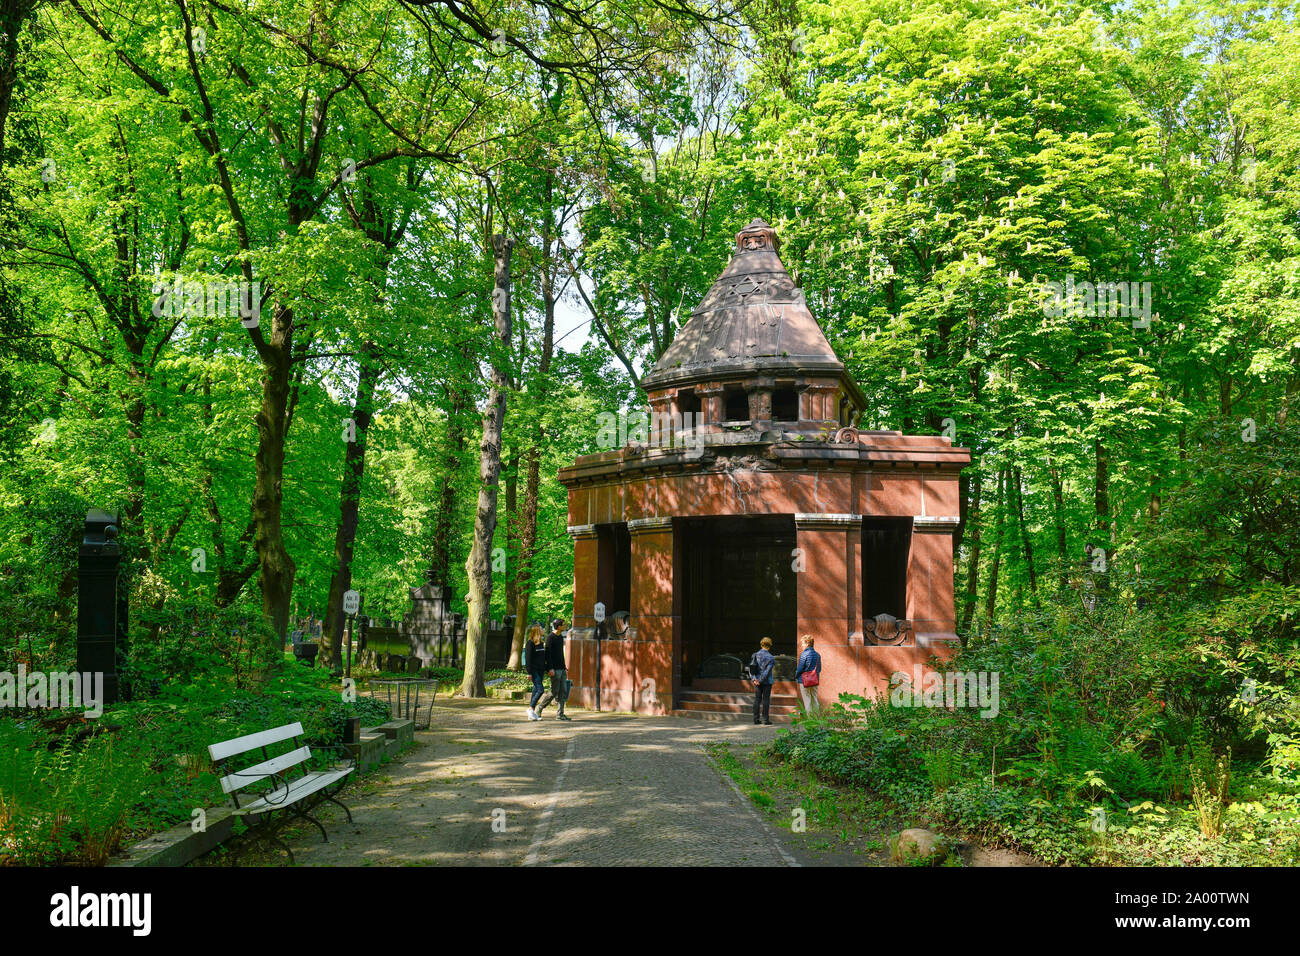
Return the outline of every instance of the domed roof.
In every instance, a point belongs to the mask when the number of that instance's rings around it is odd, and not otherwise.
[[[841,376],[847,381],[851,392],[861,395],[805,303],[803,292],[797,289],[778,255],[779,244],[775,231],[762,219],[756,219],[738,233],[732,259],[671,344],[642,382],[647,391],[712,378],[745,374],[816,373]]]

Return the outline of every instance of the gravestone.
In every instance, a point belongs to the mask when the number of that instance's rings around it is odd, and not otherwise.
[[[457,667],[460,656],[460,642],[464,639],[462,615],[450,611],[452,588],[436,584],[427,584],[420,588],[409,588],[412,608],[404,617],[400,629],[407,642],[411,656],[417,658],[422,666],[450,664]]]
[[[775,681],[791,681],[795,680],[795,672],[797,669],[797,658],[791,655],[775,655],[773,677]]]
[[[117,540],[120,525],[118,515],[92,508],[85,518],[83,539],[79,548],[78,583],[77,670],[82,673],[103,673],[103,704],[111,704],[128,696],[119,676],[127,652],[127,597],[125,587],[119,587],[120,546]]]
[[[703,661],[698,670],[697,677],[707,679],[739,679],[743,676],[744,662],[737,656],[724,654],[711,657]]]

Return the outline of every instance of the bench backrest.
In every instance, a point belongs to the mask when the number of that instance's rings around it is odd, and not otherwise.
[[[311,756],[310,749],[304,745],[298,745],[304,729],[299,721],[291,724],[218,743],[208,746],[209,754],[214,764],[223,770],[225,764],[233,758],[241,757],[253,751],[260,751],[261,761],[243,769],[230,772],[221,777],[221,784],[224,794],[234,794],[277,774],[281,774],[294,767],[305,763]],[[287,740],[292,740],[295,746],[286,753],[269,758],[266,748]]]

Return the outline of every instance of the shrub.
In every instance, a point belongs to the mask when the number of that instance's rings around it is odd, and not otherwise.
[[[77,745],[71,735],[49,742],[43,734],[15,721],[0,721],[0,865],[35,865],[58,864],[102,865],[128,832],[133,805],[138,801],[146,771],[129,742],[118,741],[113,733],[100,733]]]

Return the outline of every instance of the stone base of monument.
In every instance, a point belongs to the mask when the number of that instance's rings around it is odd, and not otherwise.
[[[385,739],[385,754],[391,757],[414,744],[415,725],[413,720],[394,720],[373,728],[362,728],[363,735],[369,733],[382,735]]]
[[[368,728],[362,728],[361,738],[359,742],[342,744],[355,760],[358,772],[363,773],[379,765],[388,753],[388,739],[385,735]]]

